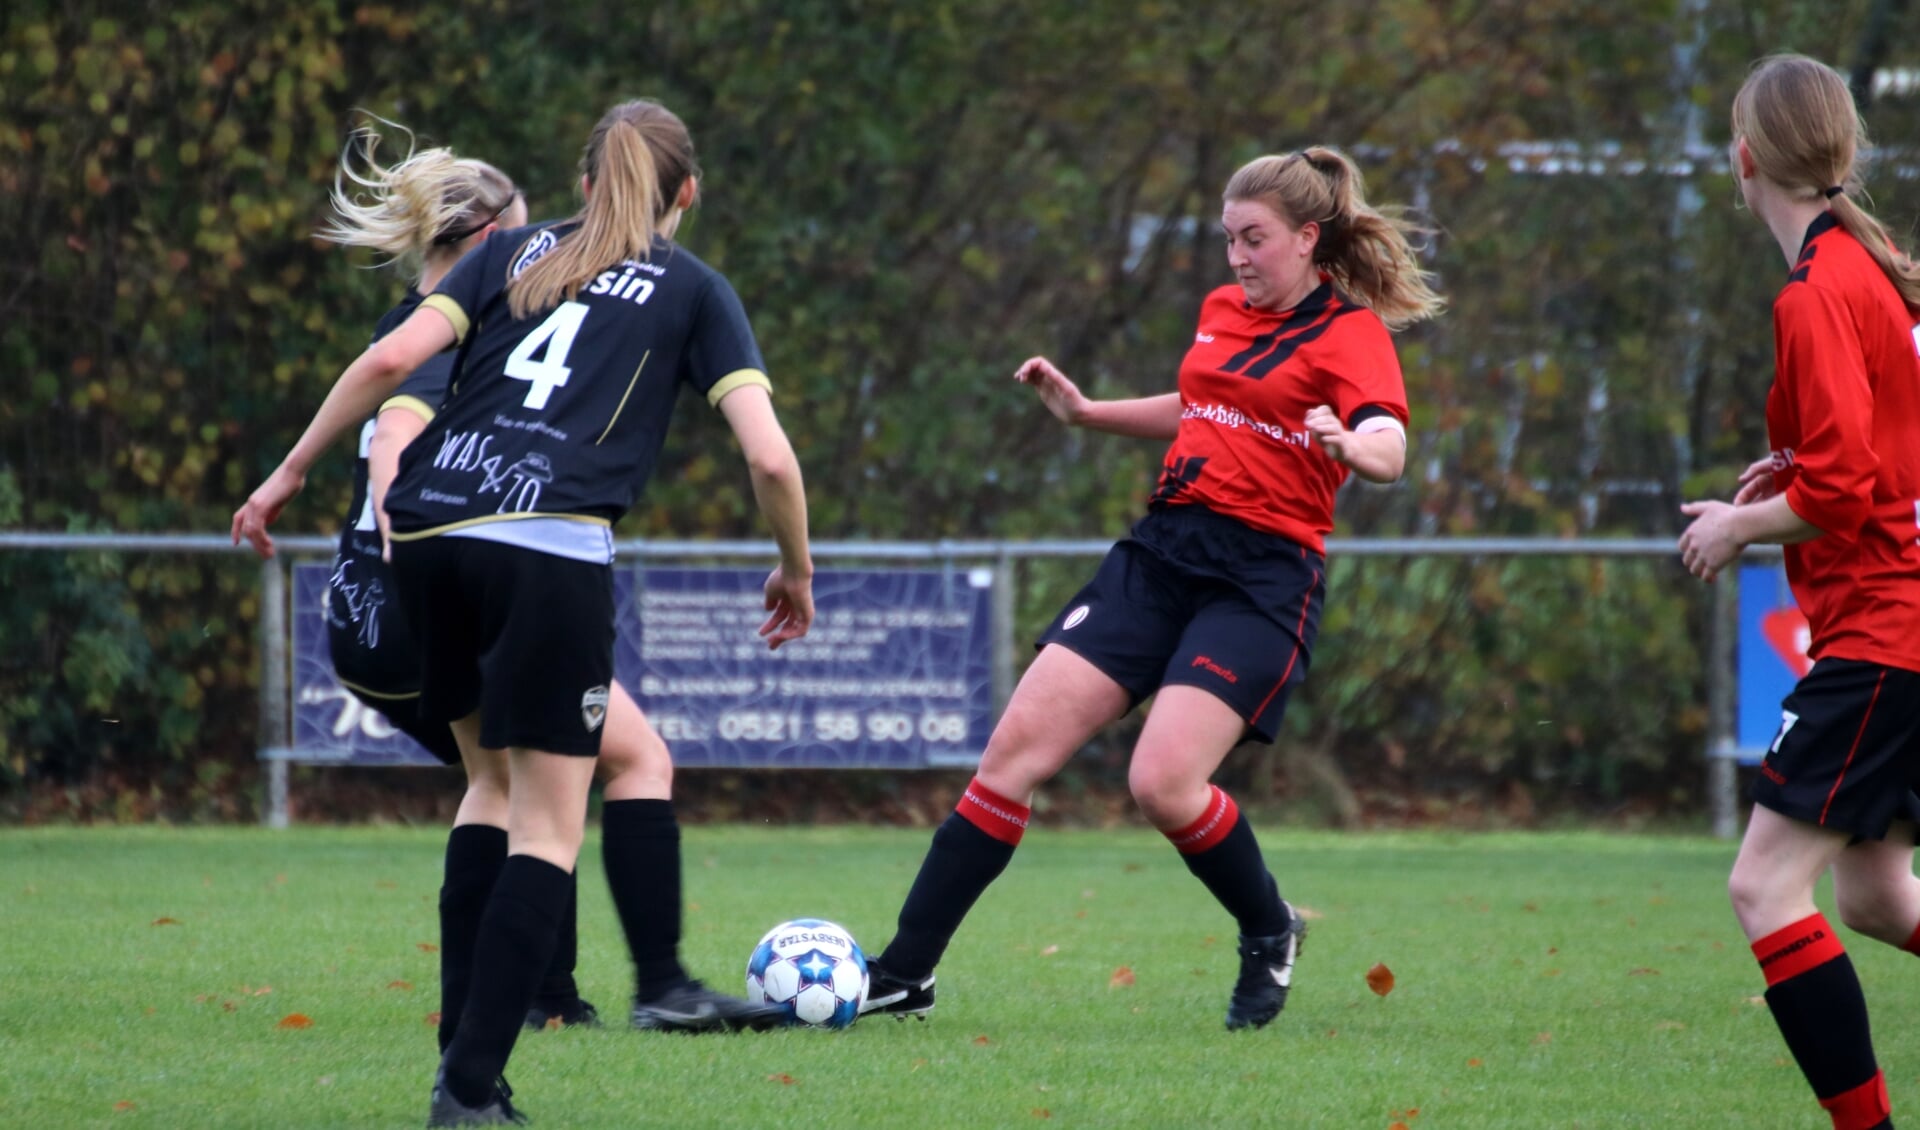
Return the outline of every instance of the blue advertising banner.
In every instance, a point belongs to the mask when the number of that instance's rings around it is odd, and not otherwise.
[[[1739,572],[1738,693],[1737,744],[1739,761],[1756,765],[1772,743],[1781,723],[1780,703],[1811,665],[1806,653],[1809,642],[1808,624],[1795,605],[1782,565],[1741,565]]]
[[[820,572],[815,578],[816,619],[809,636],[771,653],[755,633],[763,617],[763,569],[616,569],[616,674],[667,742],[677,767],[918,768],[976,764],[992,726],[990,569]],[[362,765],[438,764],[336,682],[329,659],[324,605],[331,573],[329,565],[302,564],[293,569],[294,759],[307,762]]]

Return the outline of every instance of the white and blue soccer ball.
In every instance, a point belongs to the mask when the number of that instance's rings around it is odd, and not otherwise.
[[[766,933],[749,956],[746,972],[747,999],[785,1009],[794,1024],[836,1029],[852,1025],[868,992],[869,978],[865,956],[849,932],[828,920],[805,918],[782,923]]]

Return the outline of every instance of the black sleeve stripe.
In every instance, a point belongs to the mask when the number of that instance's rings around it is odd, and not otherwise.
[[[1394,412],[1387,408],[1378,404],[1366,404],[1355,410],[1346,421],[1346,427],[1350,430],[1357,429],[1360,424],[1370,419],[1385,417],[1392,419],[1397,423],[1398,419]]]

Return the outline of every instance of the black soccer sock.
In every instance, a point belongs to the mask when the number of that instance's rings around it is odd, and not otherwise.
[[[1179,851],[1188,868],[1235,919],[1241,934],[1251,937],[1269,937],[1281,934],[1290,926],[1275,881],[1267,867],[1253,831],[1230,796],[1214,785],[1206,808],[1198,819],[1183,828],[1164,833]]]
[[[1889,1093],[1873,1052],[1866,1003],[1853,966],[1838,937],[1818,912],[1751,944],[1767,981],[1766,1000],[1784,1039],[1821,1105],[1830,1114],[1835,1130],[1873,1130],[1891,1126]]]
[[[443,884],[439,897],[441,1002],[437,1046],[443,1053],[452,1039],[464,1007],[471,978],[474,947],[484,909],[507,855],[508,837],[505,829],[483,824],[470,824],[453,827],[447,841]]]
[[[506,860],[486,907],[474,952],[472,984],[457,1030],[442,1059],[448,1087],[459,1102],[474,1107],[485,1105],[511,1053],[552,950],[570,891],[569,872],[533,856],[513,855]]]
[[[575,977],[578,949],[577,875],[570,877],[570,890],[566,908],[561,919],[553,953],[536,995],[536,1003],[554,1013],[578,1000],[579,992]]]
[[[976,779],[970,782],[955,810],[939,827],[899,914],[896,934],[878,960],[893,975],[915,981],[931,973],[963,920],[980,895],[1006,869],[1030,819],[1031,809],[992,792]]]
[[[654,1001],[689,978],[677,957],[682,931],[682,870],[680,830],[671,800],[642,799],[605,802],[602,814],[602,849],[607,881],[635,963],[637,982],[636,999],[645,1004]]]

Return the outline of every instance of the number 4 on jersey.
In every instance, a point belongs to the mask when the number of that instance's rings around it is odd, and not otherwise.
[[[589,310],[584,303],[569,301],[556,308],[551,315],[520,342],[507,359],[503,372],[511,379],[528,381],[531,385],[522,404],[529,409],[544,410],[554,389],[567,385],[571,370],[565,365],[568,354]],[[537,361],[534,355],[543,350],[545,354]]]

